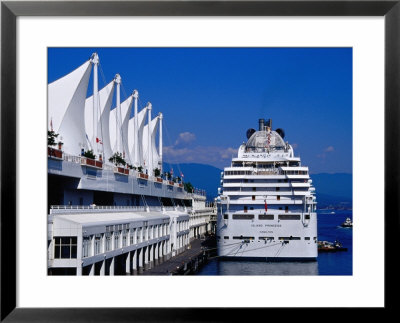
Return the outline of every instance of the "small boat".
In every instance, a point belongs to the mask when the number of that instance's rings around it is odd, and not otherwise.
[[[346,218],[345,223],[344,221],[341,225],[341,227],[347,227],[345,228],[349,227],[352,228],[353,224],[350,218]]]
[[[331,212],[329,213],[331,214],[335,214],[335,212],[333,211]]]
[[[330,252],[343,251],[347,251],[347,248],[344,248],[340,242],[338,241],[332,242],[334,243],[327,241],[318,241],[318,251],[321,252]]]

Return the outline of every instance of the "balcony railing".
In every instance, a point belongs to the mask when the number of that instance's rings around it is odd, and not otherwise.
[[[49,207],[53,210],[52,214],[70,212],[82,211],[87,212],[92,212],[92,210],[95,210],[103,212],[132,211],[139,211],[144,212],[148,210],[151,211],[161,211],[163,210],[168,211],[172,211],[176,210],[183,211],[185,210],[185,208],[181,206],[168,206],[164,207],[158,206],[125,206],[103,205],[105,206],[99,205],[52,205]],[[190,207],[185,207],[188,212],[193,209]]]
[[[115,166],[113,170],[114,172],[115,173],[116,173],[124,175],[129,175],[129,169],[127,168],[116,166],[116,168]]]
[[[137,173],[137,178],[144,179],[144,180],[148,180],[149,176],[148,174],[140,173],[141,172]]]
[[[62,160],[63,158],[63,154],[62,150],[57,149],[50,147],[48,147],[48,157],[52,158],[53,159]]]
[[[159,183],[163,183],[163,179],[159,177],[155,177],[154,180],[154,181]]]
[[[100,161],[85,157],[81,157],[81,165],[90,167],[98,169],[102,169],[103,167],[103,163],[104,162]]]

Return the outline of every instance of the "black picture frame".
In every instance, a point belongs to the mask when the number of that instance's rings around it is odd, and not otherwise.
[[[17,156],[16,147],[16,22],[17,16],[384,16],[385,20],[385,176],[385,226],[385,310],[395,309],[396,304],[392,291],[400,284],[394,261],[398,252],[394,238],[399,236],[399,165],[400,149],[399,145],[400,73],[400,0],[360,1],[342,1],[328,0],[306,1],[278,1],[274,0],[244,1],[197,1],[106,1],[102,2],[68,1],[1,1],[1,8],[1,286],[1,321],[10,322],[78,322],[93,321],[104,322],[151,321],[155,322],[166,321],[236,321],[243,309],[219,308],[215,309],[189,308],[180,308],[178,302],[176,308],[93,308],[16,308],[16,246],[17,242],[16,229],[16,194],[17,190],[16,173]],[[250,309],[254,311],[248,319],[255,319],[261,309]],[[378,211],[383,210],[382,206],[373,205]],[[330,311],[333,315],[338,312]]]

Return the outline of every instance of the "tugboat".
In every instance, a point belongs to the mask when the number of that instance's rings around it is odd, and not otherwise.
[[[341,225],[341,227],[349,228],[347,227],[352,228],[353,224],[350,218],[346,218],[345,223],[344,221]]]
[[[343,251],[347,251],[347,248],[342,247],[342,244],[338,241],[336,239],[334,243],[327,241],[318,241],[318,252],[330,252]]]

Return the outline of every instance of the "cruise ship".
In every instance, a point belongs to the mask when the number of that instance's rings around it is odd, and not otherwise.
[[[148,103],[140,112],[138,106],[139,92],[135,89],[122,102],[121,97],[122,77],[118,74],[106,84],[98,55],[94,53],[88,60],[68,74],[48,84],[48,141],[47,145],[48,167],[48,256],[48,275],[127,275],[138,274],[185,251],[194,238],[198,238],[211,230],[210,218],[214,213],[214,206],[206,201],[205,191],[186,192],[182,180],[183,174],[174,177],[171,170],[163,171],[162,112],[152,119],[152,104]],[[99,70],[103,77],[104,87],[99,89]],[[93,95],[87,95],[90,84],[93,83]]]
[[[317,257],[317,221],[315,189],[310,178],[308,167],[302,165],[299,157],[295,157],[293,148],[289,143],[284,141],[284,131],[280,128],[272,131],[272,120],[259,119],[259,130],[251,129],[247,130],[247,142],[242,144],[239,148],[237,157],[232,159],[231,166],[225,168],[221,175],[221,184],[217,201],[217,237],[218,255],[223,258],[269,261],[315,261]]]

